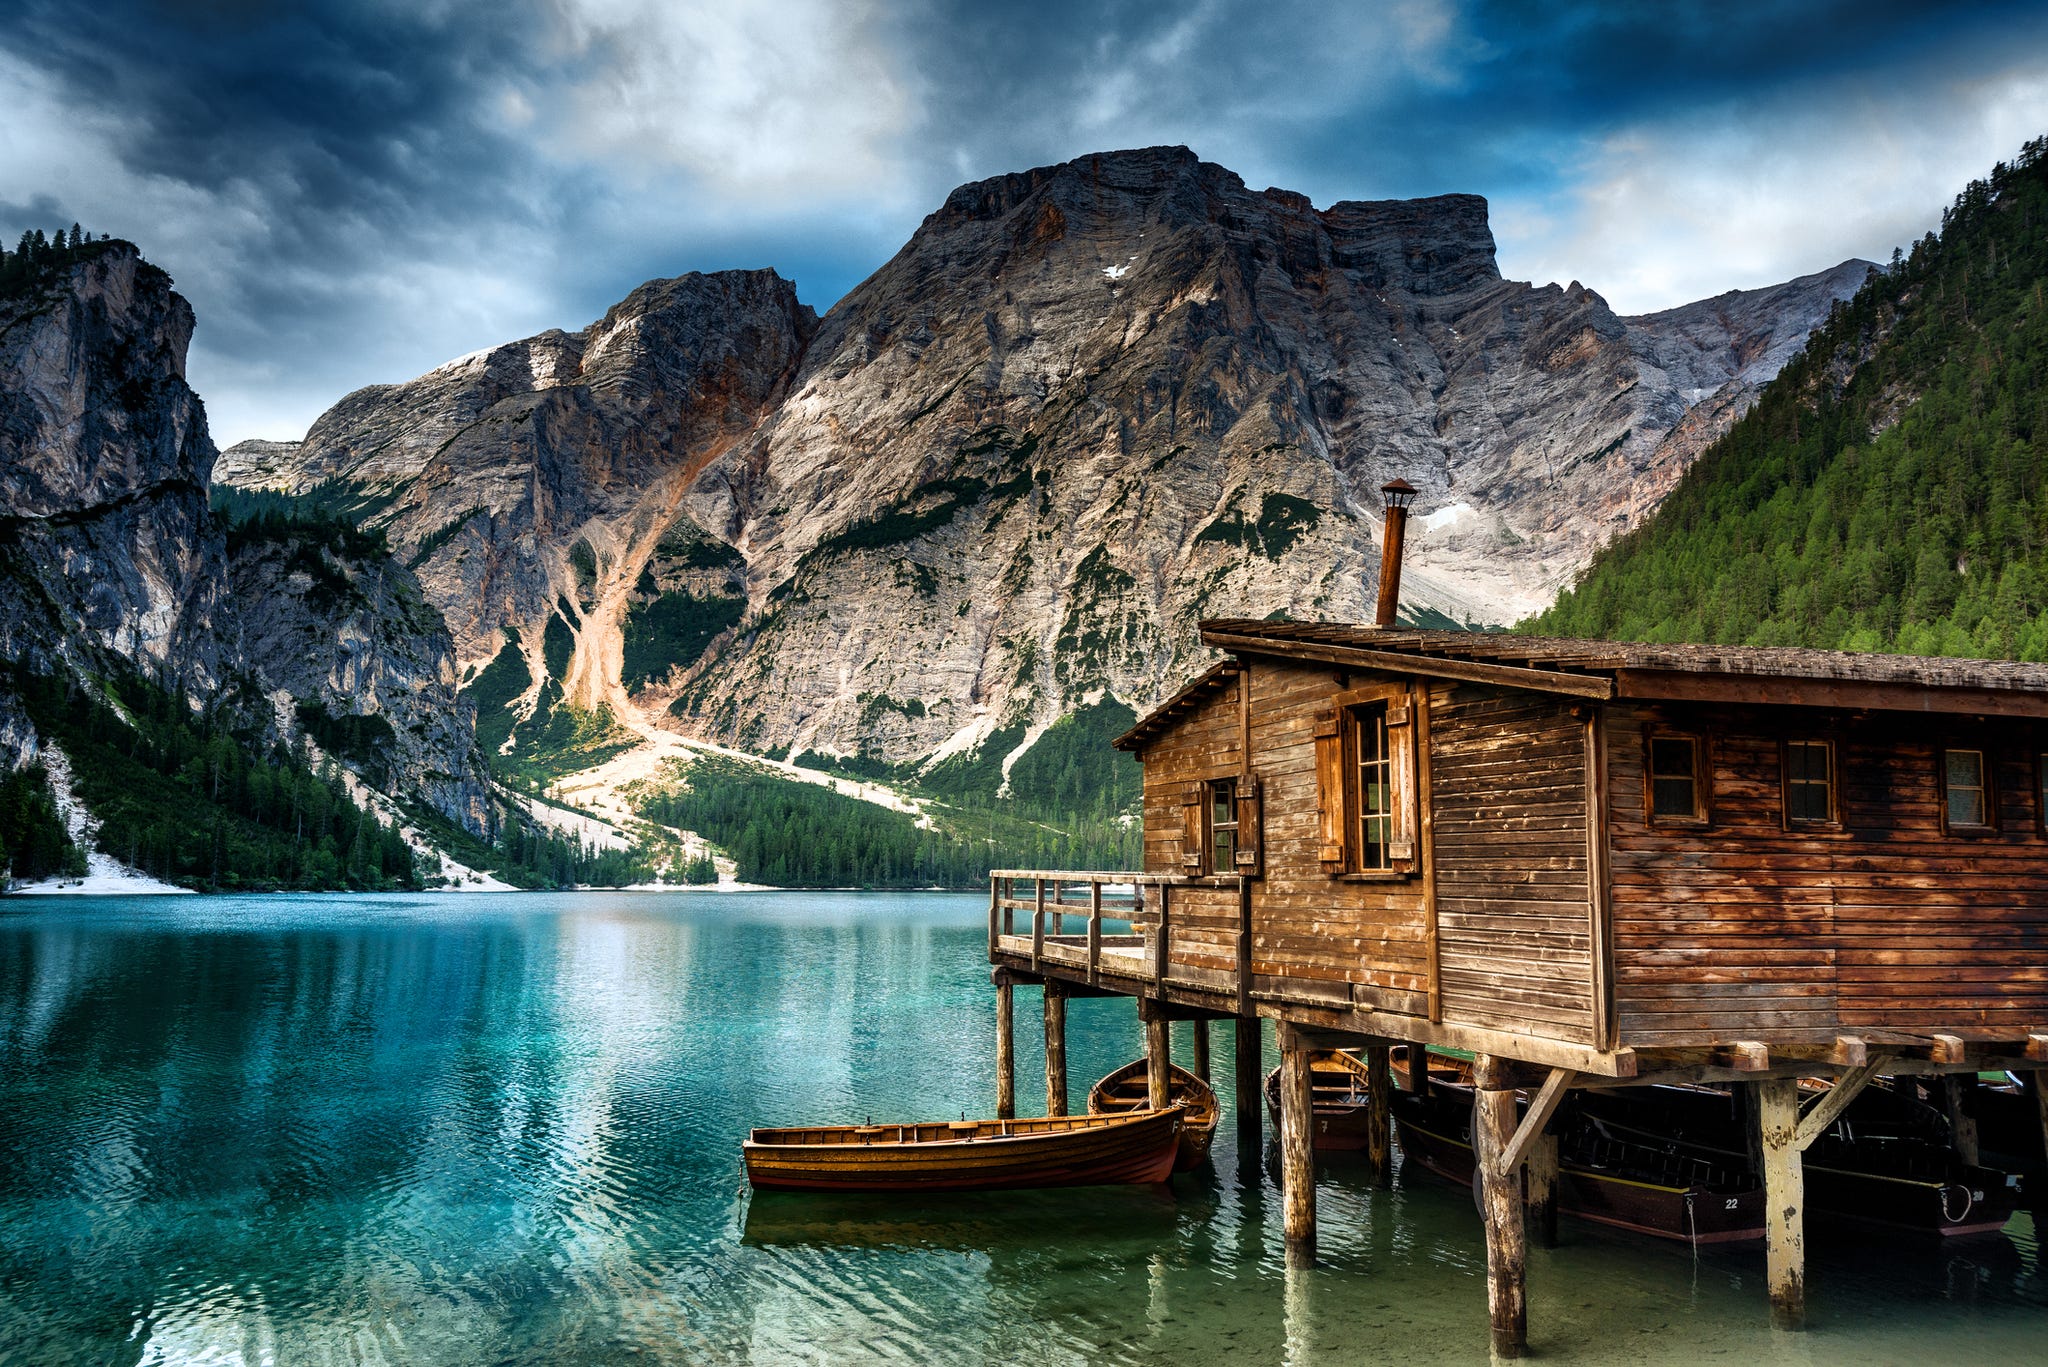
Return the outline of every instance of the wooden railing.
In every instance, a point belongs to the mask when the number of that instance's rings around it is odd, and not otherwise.
[[[1086,947],[1087,982],[1099,985],[1104,951],[1150,950],[1147,976],[1156,982],[1164,980],[1169,956],[1171,888],[1188,880],[1178,875],[1009,869],[992,871],[988,934],[989,951],[993,957],[1005,937],[1016,937],[1016,912],[1030,912],[1031,959],[1034,970],[1043,962],[1047,943]],[[1105,935],[1102,925],[1106,919],[1147,926],[1150,934]],[[1067,934],[1067,919],[1080,917],[1084,924],[1080,935]]]

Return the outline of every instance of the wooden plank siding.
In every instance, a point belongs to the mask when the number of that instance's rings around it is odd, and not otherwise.
[[[1431,734],[1435,869],[1444,1020],[1580,1043],[1595,1043],[1588,855],[1586,729],[1569,701],[1546,695],[1474,684],[1437,685],[1431,689]]]
[[[2037,757],[2044,739],[2031,722],[1676,703],[1612,703],[1606,710],[1608,822],[1619,1042],[1639,1047],[1692,1045],[1750,1038],[1796,1043],[1880,1030],[2018,1038],[2048,1019],[2048,839],[2042,834]],[[1698,827],[1646,821],[1642,753],[1646,726],[1700,735],[1710,782],[1709,820]],[[1787,826],[1784,810],[1780,745],[1787,739],[1834,740],[1839,826]],[[1993,778],[1994,831],[1945,833],[1939,762],[1945,745],[1983,749]]]
[[[1238,689],[1249,679],[1251,761],[1262,792],[1263,870],[1252,890],[1252,967],[1258,987],[1421,1017],[1432,1015],[1431,988],[1441,990],[1435,1013],[1442,1021],[1578,1043],[1593,1043],[1589,913],[1585,731],[1568,700],[1487,685],[1439,682],[1428,687],[1431,859],[1437,897],[1434,937],[1423,877],[1335,877],[1321,861],[1314,727],[1341,694],[1391,677],[1261,657],[1192,700],[1143,746],[1146,873],[1184,872],[1184,802],[1202,781],[1239,775],[1243,763]],[[1234,878],[1173,888],[1169,959],[1174,969],[1233,973],[1238,909]]]

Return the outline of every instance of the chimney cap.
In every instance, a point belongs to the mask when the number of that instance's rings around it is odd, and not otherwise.
[[[1411,504],[1418,491],[1404,479],[1396,478],[1382,485],[1382,492],[1386,507],[1405,509]]]

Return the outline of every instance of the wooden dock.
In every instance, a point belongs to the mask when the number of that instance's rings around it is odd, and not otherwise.
[[[1382,1078],[1394,1044],[1471,1052],[1494,1351],[1516,1356],[1526,1341],[1524,1200],[1540,1238],[1553,1230],[1558,1108],[1573,1091],[1679,1081],[1744,1087],[1769,1213],[1764,1259],[1774,1320],[1791,1327],[1804,1319],[1802,1154],[1875,1079],[1926,1078],[1968,1148],[1977,1073],[2004,1069],[2028,1075],[2048,1135],[2039,1070],[2048,1066],[2048,668],[1787,650],[1624,645],[1363,627],[1223,620],[1203,624],[1204,641],[1230,653],[1118,741],[1144,763],[1144,871],[999,870],[992,877],[987,944],[999,998],[998,1101],[1014,1111],[1013,990],[1043,989],[1049,1112],[1065,1113],[1064,999],[1120,995],[1136,1001],[1163,1097],[1169,1020],[1195,1020],[1204,1055],[1209,1021],[1234,1022],[1241,1129],[1257,1143],[1260,1022],[1276,1021],[1282,1055],[1280,1137],[1289,1259],[1314,1260],[1315,1222],[1307,1051],[1362,1047]],[[1832,1077],[1835,1088],[1801,1114],[1797,1078]]]

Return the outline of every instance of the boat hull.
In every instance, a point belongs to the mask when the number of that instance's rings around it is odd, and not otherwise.
[[[1186,1107],[1186,1117],[1181,1134],[1174,1172],[1187,1172],[1208,1161],[1220,1113],[1214,1092],[1207,1083],[1189,1070],[1169,1065],[1168,1103]],[[1090,1089],[1088,1108],[1090,1115],[1128,1114],[1144,1110],[1149,1106],[1149,1085],[1146,1061],[1142,1058],[1109,1073]]]
[[[1806,1214],[1816,1221],[1928,1234],[1949,1238],[1987,1234],[2002,1230],[2019,1203],[2019,1182],[2004,1171],[1964,1163],[1947,1142],[1946,1120],[1929,1107],[1891,1089],[1873,1085],[1863,1091],[1840,1118],[1802,1155]],[[1637,1094],[1619,1090],[1586,1103],[1589,1113],[1614,1130],[1713,1162],[1748,1167],[1746,1140],[1737,1106],[1727,1093],[1705,1088],[1648,1087]]]
[[[1127,1116],[1069,1117],[896,1126],[848,1126],[756,1131],[742,1147],[748,1178],[756,1189],[786,1191],[945,1192],[1158,1183],[1169,1179],[1179,1150],[1185,1111],[1175,1107]]]
[[[1371,1133],[1370,1112],[1365,1098],[1371,1075],[1362,1062],[1339,1050],[1315,1050],[1310,1053],[1314,1150],[1321,1152],[1353,1152],[1367,1149]],[[1280,1125],[1279,1069],[1274,1069],[1266,1075],[1263,1089],[1268,1109],[1275,1125]]]
[[[1763,1237],[1764,1195],[1760,1189],[1725,1191],[1672,1186],[1561,1163],[1557,1183],[1558,1209],[1572,1217],[1652,1236],[1699,1244],[1750,1242]],[[1476,1173],[1476,1158],[1469,1139],[1469,1095],[1426,1098],[1398,1092],[1392,1101],[1397,1133],[1403,1154],[1448,1181],[1469,1189]]]

